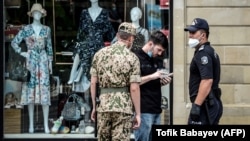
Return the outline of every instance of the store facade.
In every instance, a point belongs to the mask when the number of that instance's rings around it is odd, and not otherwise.
[[[0,4],[3,11],[3,35],[1,35],[3,48],[2,62],[4,66],[2,80],[3,92],[0,110],[3,116],[1,122],[2,123],[1,138],[5,140],[25,140],[29,139],[34,140],[54,139],[67,140],[95,140],[96,136],[96,126],[94,122],[90,120],[91,107],[92,107],[89,89],[83,88],[80,83],[69,83],[70,75],[74,61],[72,58],[72,50],[76,44],[76,40],[80,22],[81,13],[83,9],[86,9],[91,6],[90,0],[30,0],[26,1],[22,0],[5,0]],[[80,99],[82,105],[79,110],[80,114],[78,118],[74,119],[64,119],[62,123],[62,127],[57,133],[46,133],[45,119],[44,114],[44,107],[40,105],[34,105],[33,113],[33,130],[30,129],[30,107],[26,105],[22,105],[21,98],[24,87],[25,81],[13,78],[13,72],[23,59],[16,55],[11,45],[11,43],[14,38],[24,26],[31,24],[34,19],[26,14],[31,11],[34,4],[40,4],[47,15],[41,18],[41,24],[48,26],[51,30],[51,42],[53,50],[53,72],[50,79],[50,103],[47,123],[50,131],[63,113],[64,108],[67,101],[71,102],[70,96],[74,94]],[[120,21],[126,21],[131,22],[130,12],[134,7],[138,7],[141,11],[141,17],[139,17],[139,25],[151,32],[155,30],[164,30],[167,35],[170,23],[169,9],[170,5],[168,0],[162,1],[157,0],[153,1],[137,0],[133,1],[119,0],[114,0]],[[170,85],[162,89],[164,93],[164,113],[162,116],[162,124],[171,124],[172,121],[170,111],[171,108]],[[112,1],[106,0],[99,0],[98,5],[109,12],[113,6]],[[165,65],[169,68],[170,64],[170,50],[164,55]],[[108,35],[104,35],[104,45],[110,44],[112,40],[108,39]],[[27,49],[25,42],[21,42],[20,46],[23,50]],[[84,131],[80,131],[81,123],[84,123]],[[112,24],[113,30],[118,27]],[[132,134],[131,140],[134,138]],[[81,83],[84,80],[80,79]],[[69,114],[66,112],[65,116]],[[18,61],[16,65],[14,63]]]
[[[169,71],[174,72],[173,83],[163,91],[167,93],[168,103],[167,116],[166,121],[163,121],[164,124],[186,124],[190,108],[190,102],[188,96],[188,85],[189,63],[193,55],[193,51],[187,47],[187,34],[182,30],[196,17],[202,17],[208,20],[211,28],[211,33],[209,39],[221,57],[222,67],[221,81],[220,86],[223,92],[222,98],[224,110],[223,115],[221,120],[221,124],[250,124],[249,106],[250,100],[248,95],[250,87],[250,81],[249,68],[250,61],[249,57],[250,43],[248,38],[250,35],[249,31],[250,22],[246,17],[250,10],[250,0],[241,1],[235,0],[228,1],[228,0],[213,1],[203,0],[169,0],[169,8],[161,7],[161,1],[144,0],[132,1],[120,0],[118,6],[124,21],[129,21],[129,10],[133,7],[138,5],[143,10],[143,16],[140,22],[141,26],[149,29],[148,23],[154,23],[147,20],[146,10],[147,4],[158,5],[163,15],[167,13],[168,17],[163,16],[165,20],[161,22],[165,24],[168,23],[170,32],[169,37],[170,49],[168,55]],[[1,104],[0,110],[2,117],[0,121],[2,126],[0,131],[1,139],[8,140],[42,140],[46,139],[55,140],[94,140],[94,133],[90,134],[44,134],[42,130],[42,124],[40,119],[41,113],[37,112],[36,118],[38,134],[29,134],[27,127],[28,118],[27,115],[27,107],[20,109],[12,108],[8,109],[4,108],[5,104],[5,93],[20,89],[20,84],[10,85],[14,83],[6,78],[8,51],[8,43],[5,42],[5,35],[3,34],[0,41],[3,47],[2,50],[1,61],[5,69],[0,70],[4,74],[0,77],[4,80],[0,82],[2,87]],[[53,29],[53,45],[55,49],[54,54],[56,59],[54,66],[58,71],[52,72],[57,76],[62,73],[67,74],[63,71],[59,71],[65,69],[66,72],[70,70],[72,63],[71,57],[66,55],[62,57],[62,52],[64,48],[61,44],[61,40],[70,40],[76,36],[76,29],[79,18],[79,12],[73,16],[68,13],[74,14],[70,10],[72,7],[69,2],[75,2],[75,8],[80,6],[79,10],[88,6],[88,1],[74,1],[60,0],[42,1],[36,0],[44,5],[46,10],[50,13],[43,22],[48,25]],[[8,8],[15,17],[19,17],[25,24],[29,23],[31,19],[25,14],[29,11],[28,4],[24,4],[25,7],[23,13],[17,10],[19,8]],[[51,110],[50,118],[54,119],[58,118],[58,104],[59,94],[55,93],[54,102],[56,108]],[[100,4],[107,7],[110,3],[100,0]],[[0,7],[2,11],[6,10],[3,2]],[[61,82],[67,83],[69,76],[67,76]],[[62,91],[67,93],[70,89],[63,87]],[[6,29],[6,22],[2,23],[3,31]],[[157,12],[151,12],[153,16],[158,16]],[[41,111],[41,107],[37,107],[36,111]],[[3,16],[6,21],[6,16],[3,12]],[[17,118],[19,123],[15,122]],[[14,125],[5,125],[12,123]],[[65,10],[69,12],[61,12]],[[36,2],[35,0],[30,2]],[[60,92],[60,86],[58,91]]]

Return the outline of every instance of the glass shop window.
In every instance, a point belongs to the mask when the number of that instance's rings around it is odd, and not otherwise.
[[[91,96],[89,90],[88,74],[82,75],[78,63],[75,67],[75,52],[81,41],[86,35],[81,32],[80,28],[84,27],[83,30],[93,28],[88,25],[84,25],[86,21],[82,22],[80,20],[88,15],[82,15],[83,10],[91,6],[90,0],[4,0],[4,26],[5,68],[4,93],[3,97],[4,103],[4,122],[3,124],[4,136],[9,137],[15,137],[16,133],[20,139],[22,134],[32,133],[29,137],[40,138],[36,133],[45,133],[45,135],[53,138],[52,133],[58,136],[67,134],[67,137],[79,136],[79,138],[83,138],[82,134],[86,134],[87,137],[94,137],[96,132],[96,125],[90,118],[92,107]],[[138,32],[145,31],[141,29],[147,30],[148,34],[155,30],[164,30],[168,35],[168,9],[161,6],[159,1],[153,1],[147,2],[140,0],[99,0],[98,5],[106,10],[109,22],[112,29],[104,33],[101,30],[94,33],[100,35],[103,47],[111,44],[115,37],[119,24],[124,21],[131,22],[131,12],[137,10],[137,14],[141,14],[138,23]],[[29,16],[28,12],[32,12],[36,10],[42,12],[42,18],[38,21],[43,25],[42,29],[36,29],[31,25],[34,21],[35,17]],[[44,50],[50,52],[52,60],[52,67],[44,65],[41,61]],[[145,44],[149,35],[138,41]],[[91,39],[82,43],[89,46]],[[105,25],[101,19],[98,24],[101,26]],[[90,52],[84,52],[81,57],[79,54],[79,59]],[[162,123],[168,123],[168,117],[164,116],[166,120]],[[33,46],[45,46],[38,48],[33,48]],[[13,47],[13,41],[18,48]],[[92,54],[96,51],[90,51]],[[34,51],[35,54],[29,53]],[[167,52],[165,57],[168,58]],[[44,75],[50,76],[45,78]],[[109,35],[112,31],[113,35]],[[27,72],[27,68],[31,70]],[[64,118],[60,118],[63,114]]]

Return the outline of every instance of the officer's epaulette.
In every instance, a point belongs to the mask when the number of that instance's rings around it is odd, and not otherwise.
[[[205,45],[203,45],[198,49],[199,51],[204,50]]]

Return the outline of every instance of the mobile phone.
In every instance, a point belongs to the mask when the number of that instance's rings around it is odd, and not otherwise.
[[[168,77],[173,77],[173,71],[172,73],[168,73],[167,76]]]

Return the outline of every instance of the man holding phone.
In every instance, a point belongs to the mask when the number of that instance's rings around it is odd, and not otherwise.
[[[168,84],[172,81],[171,77],[173,74],[166,75],[163,70],[160,69],[163,67],[163,60],[159,58],[168,48],[168,41],[166,36],[160,31],[156,31],[151,34],[148,42],[141,48],[135,53],[138,57],[140,61],[141,77],[140,89],[141,93],[141,125],[139,129],[134,130],[135,141],[152,141],[151,128],[153,124],[160,124],[161,118],[160,120],[162,110],[161,105],[162,92],[161,91],[161,86]]]

